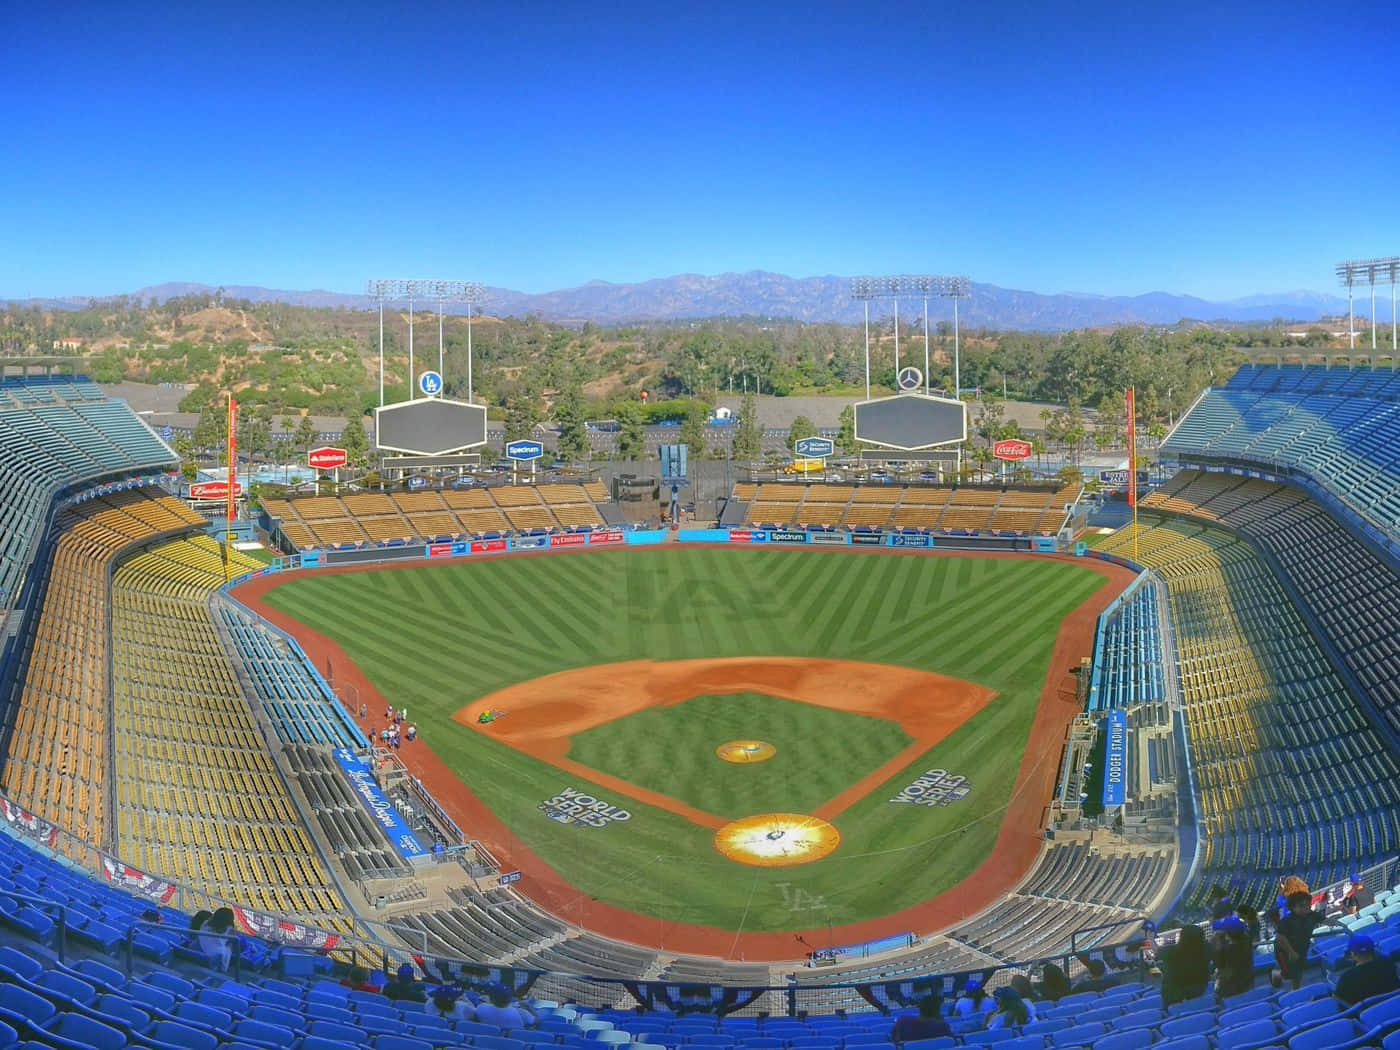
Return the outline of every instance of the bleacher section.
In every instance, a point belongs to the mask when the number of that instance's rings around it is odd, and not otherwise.
[[[368,746],[368,740],[343,708],[333,692],[300,651],[287,643],[282,636],[249,613],[230,602],[225,601],[218,604],[218,615],[237,662],[282,743],[312,743],[356,748]]]
[[[34,812],[95,844],[107,843],[108,738],[107,667],[107,575],[111,561],[120,549],[168,530],[202,525],[204,520],[181,503],[153,489],[131,489],[84,501],[62,513],[44,603],[28,646],[26,673],[13,719],[8,753],[0,780],[6,794]]]
[[[1381,529],[1400,536],[1400,371],[1294,365],[1272,366],[1244,365],[1224,388],[1209,389],[1166,439],[1162,451],[1165,456],[1267,465],[1281,474],[1297,470]]]
[[[1161,573],[1167,585],[1176,641],[1178,674],[1199,796],[1202,867],[1195,900],[1212,881],[1239,886],[1243,899],[1270,900],[1280,872],[1297,873],[1316,886],[1400,848],[1400,764],[1363,715],[1277,580],[1246,541],[1215,527],[1157,517],[1149,512],[1140,517],[1137,560]],[[1108,539],[1103,550],[1133,557],[1133,529],[1131,525]]]
[[[604,486],[597,481],[585,484],[553,483],[387,493],[359,493],[336,497],[308,497],[289,500],[268,499],[263,507],[271,517],[280,519],[283,536],[297,549],[378,543],[451,540],[517,532],[573,530],[604,527],[605,522],[601,507],[610,500]]]
[[[1272,556],[1308,612],[1330,640],[1333,650],[1400,739],[1400,639],[1394,623],[1400,607],[1400,579],[1394,567],[1330,516],[1326,509],[1301,488],[1231,475],[1182,471],[1167,489],[1148,498],[1144,505],[1222,523],[1245,535]]]
[[[1163,644],[1156,586],[1144,579],[1135,586],[1102,615],[1096,639],[1088,704],[1090,712],[1164,700],[1166,695],[1162,664]]]
[[[176,462],[173,453],[123,403],[107,399],[95,384],[80,377],[0,377],[0,610],[12,604],[55,493],[82,482],[164,468]]]
[[[309,917],[338,912],[344,907],[296,812],[219,641],[208,607],[209,594],[225,580],[221,548],[209,537],[171,541],[132,557],[118,568],[112,586],[113,711],[118,853],[130,864],[191,884],[217,897],[239,900],[274,913]],[[241,574],[258,565],[235,554],[232,572]]]
[[[1055,535],[1066,518],[1064,507],[1076,501],[1083,489],[1079,484],[1058,487],[938,486],[866,484],[860,485],[790,482],[767,482],[760,484],[742,483],[735,486],[732,500],[749,505],[744,524],[751,526],[866,529],[913,529],[958,534]]]

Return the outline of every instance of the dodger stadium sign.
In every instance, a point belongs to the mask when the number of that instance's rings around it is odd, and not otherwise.
[[[942,769],[931,769],[922,774],[889,802],[895,803],[909,803],[925,806],[945,806],[963,799],[970,793],[971,787],[966,777],[952,774]]]
[[[552,798],[540,803],[538,808],[549,818],[561,824],[572,824],[595,828],[605,827],[614,822],[624,822],[630,819],[631,813],[573,788],[566,788]]]

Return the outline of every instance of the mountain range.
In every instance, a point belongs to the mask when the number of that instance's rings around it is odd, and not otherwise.
[[[574,288],[534,294],[488,287],[480,310],[496,316],[536,316],[553,322],[611,324],[638,322],[672,322],[721,317],[741,317],[808,322],[858,323],[864,316],[863,305],[850,299],[850,278],[833,275],[797,278],[763,271],[709,275],[682,274],[635,283],[590,282]],[[1347,312],[1344,297],[1303,290],[1217,301],[1159,291],[1130,297],[1078,293],[1045,294],[973,282],[970,296],[958,305],[962,325],[998,329],[1061,330],[1105,325],[1138,324],[1169,326],[1184,321],[1241,323],[1273,321],[1309,322]],[[308,307],[370,309],[376,304],[366,295],[319,290],[301,291],[248,286],[223,286],[226,298],[279,302]],[[181,295],[211,293],[217,289],[206,284],[174,282],[137,289],[130,297],[161,302]],[[50,309],[80,309],[97,297],[20,300],[21,304]],[[931,320],[952,320],[952,304],[944,299],[929,302]],[[889,302],[872,303],[871,317],[887,317],[892,310]],[[905,301],[900,306],[910,315],[923,310],[920,301]],[[448,304],[448,313],[465,313],[465,306]],[[1381,319],[1390,321],[1387,295]],[[1358,315],[1368,311],[1358,300]],[[434,305],[420,300],[423,309]]]

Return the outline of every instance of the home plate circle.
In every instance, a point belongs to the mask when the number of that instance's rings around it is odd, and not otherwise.
[[[775,755],[777,748],[769,742],[757,740],[734,740],[719,745],[715,750],[717,757],[724,761],[737,764],[744,764],[766,761]]]
[[[800,865],[824,858],[834,851],[840,843],[840,832],[831,824],[815,816],[789,813],[768,813],[749,817],[725,825],[716,832],[714,838],[715,848],[730,860],[754,866],[775,867]]]

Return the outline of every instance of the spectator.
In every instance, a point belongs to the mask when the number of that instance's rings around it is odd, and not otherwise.
[[[415,724],[409,724],[405,731],[405,736],[407,740],[411,742],[417,738],[417,729]]]
[[[995,1030],[1017,1028],[1033,1022],[1038,1018],[1033,1004],[1023,999],[1015,989],[1007,985],[995,990],[996,1010],[989,1018],[986,1030]]]
[[[536,1022],[532,1013],[521,1005],[512,1002],[513,997],[511,991],[504,985],[497,982],[490,985],[487,990],[488,1002],[478,1004],[476,1008],[476,1020],[481,1023],[492,1024],[504,1029],[521,1029],[529,1027]]]
[[[404,963],[398,969],[395,977],[384,986],[383,993],[389,999],[399,1001],[425,1002],[427,997],[424,985],[416,980],[414,968],[411,963]]]
[[[382,990],[380,986],[370,983],[368,972],[363,966],[352,966],[346,977],[340,982],[342,986],[357,991],[373,993],[378,993]]]
[[[1252,944],[1257,945],[1261,934],[1261,924],[1258,912],[1250,905],[1240,904],[1236,910],[1236,914],[1245,924],[1248,930],[1250,938]]]
[[[1022,974],[1017,974],[1012,977],[1010,984],[1025,1001],[1030,1002],[1034,996],[1034,990],[1031,982],[1029,978]]]
[[[1189,925],[1182,928],[1176,945],[1165,952],[1161,990],[1163,1005],[1167,1006],[1201,996],[1209,983],[1209,961],[1206,941],[1203,931],[1197,926]]]
[[[980,981],[976,979],[969,979],[964,985],[953,1005],[953,1016],[960,1018],[966,1018],[990,1012],[996,1007],[992,998],[988,996]]]
[[[1056,1001],[1070,993],[1070,987],[1069,982],[1064,972],[1057,964],[1047,963],[1042,968],[1041,980],[1035,987],[1038,998],[1045,1000]]]
[[[1229,892],[1218,884],[1212,887],[1211,895],[1213,901],[1210,918],[1214,921],[1224,918],[1229,915],[1234,914],[1235,908],[1231,901]]]
[[[363,702],[360,705],[359,717],[364,720],[367,716],[367,704]]]
[[[1101,992],[1118,984],[1117,979],[1106,975],[1106,967],[1102,960],[1097,958],[1080,959],[1088,971],[1088,977],[1076,983],[1073,987],[1074,993],[1087,992]]]
[[[1350,1006],[1375,996],[1385,995],[1400,990],[1400,983],[1394,961],[1377,954],[1376,946],[1371,937],[1360,934],[1351,937],[1348,943],[1346,955],[1354,965],[1343,973],[1336,986],[1334,994],[1343,1003]]]
[[[1220,1000],[1249,991],[1253,986],[1254,977],[1253,958],[1253,945],[1246,922],[1234,913],[1214,922],[1212,926],[1216,933],[1213,948],[1213,953],[1216,969],[1216,999]]]
[[[1301,987],[1307,963],[1307,957],[1314,931],[1318,926],[1333,925],[1324,914],[1313,910],[1310,892],[1302,888],[1290,894],[1287,899],[1288,912],[1280,918],[1276,926],[1275,947],[1276,966],[1270,974],[1270,980],[1274,987],[1279,987],[1286,978],[1296,989]]]
[[[1374,893],[1365,886],[1362,876],[1358,873],[1352,873],[1350,877],[1350,885],[1343,901],[1343,911],[1349,915],[1354,915],[1360,910],[1375,903]]]
[[[444,987],[436,990],[433,994],[431,1002],[433,1008],[430,1012],[447,1021],[473,1021],[476,1016],[475,1010],[469,1000],[462,995],[461,991],[453,987]]]
[[[898,1044],[943,1036],[951,1036],[952,1032],[947,1022],[941,1016],[941,999],[936,995],[930,995],[919,1001],[917,1015],[908,1015],[900,1017],[893,1027],[890,1037],[891,1042]]]
[[[205,912],[197,913],[192,923],[192,929],[202,930],[198,938],[200,949],[210,961],[222,971],[227,971],[231,962],[234,941],[225,935],[229,933],[235,923],[231,908],[223,907],[214,912],[206,921],[201,918],[209,913]]]

